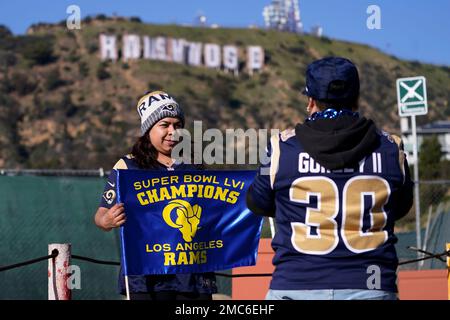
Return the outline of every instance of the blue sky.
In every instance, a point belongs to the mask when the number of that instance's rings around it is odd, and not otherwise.
[[[315,25],[321,25],[324,29],[324,34],[328,37],[367,44],[404,59],[421,61],[435,64],[450,65],[450,0],[344,0],[299,0],[302,19],[307,32]],[[215,23],[225,27],[246,27],[251,24],[263,26],[262,9],[272,0],[148,0],[144,1],[130,0],[18,0],[10,1],[2,0],[0,4],[0,24],[6,25],[16,34],[23,34],[32,23],[43,22],[58,22],[67,18],[66,8],[73,3],[81,8],[82,16],[102,13],[108,15],[116,14],[122,16],[139,16],[144,22],[162,24],[169,23],[192,24],[196,16],[201,13],[206,15],[209,23]],[[369,30],[366,26],[366,21],[369,16],[366,12],[367,7],[372,4],[381,7],[381,30]]]

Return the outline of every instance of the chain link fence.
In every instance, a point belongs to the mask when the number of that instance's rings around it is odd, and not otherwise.
[[[86,172],[82,177],[76,176],[76,172],[62,172],[57,174],[53,172],[29,172],[33,176],[20,175],[16,172],[4,172],[0,177],[0,236],[3,244],[9,244],[0,247],[0,265],[6,265],[45,255],[48,243],[73,243],[73,254],[83,255],[104,260],[119,261],[119,254],[120,243],[118,233],[114,232],[107,233],[99,231],[94,225],[93,216],[98,206],[105,181],[105,173],[96,170],[91,172]],[[423,245],[421,249],[433,253],[445,252],[445,243],[450,241],[450,180],[420,182],[421,205],[421,221]],[[47,299],[47,284],[45,275],[47,268],[45,262],[0,273],[0,281],[2,288],[0,299]],[[123,298],[117,293],[117,284],[118,268],[114,266],[101,266],[82,261],[75,261],[82,271],[82,290],[74,290],[73,299],[119,299]],[[417,258],[417,252],[407,248],[416,246],[414,206],[407,216],[397,222],[396,233],[399,240],[396,246],[400,262]],[[423,262],[402,265],[399,269],[446,269],[446,263],[438,259],[431,259]],[[231,296],[232,288],[232,278],[217,276],[219,292],[226,296]],[[269,219],[265,219],[262,234],[262,238],[271,238]],[[231,270],[219,271],[230,274]]]
[[[94,214],[98,207],[106,180],[105,173],[99,170],[81,172],[63,170],[39,171],[26,172],[22,171],[3,170],[0,175],[0,237],[4,245],[0,246],[0,267],[46,255],[48,243],[71,243],[73,254],[111,261],[120,261],[120,240],[118,231],[102,232],[94,225]],[[47,263],[42,262],[0,273],[0,282],[2,286],[0,293],[0,299],[47,299]],[[72,261],[81,268],[81,290],[73,290],[73,299],[124,299],[118,292],[118,267],[92,264],[86,261]],[[231,296],[231,277],[216,276],[219,293],[225,296]],[[231,274],[231,270],[222,270],[221,273]]]
[[[428,180],[419,182],[420,206],[420,213],[421,245],[419,249],[433,253],[441,253],[445,251],[445,244],[450,242],[450,180]],[[421,256],[416,250],[412,249],[417,247],[416,234],[416,230],[415,203],[409,213],[403,218],[396,223],[396,234],[399,240],[396,246],[400,262],[401,261],[411,260]],[[447,264],[443,261],[438,259],[431,259],[422,262],[407,264],[399,267],[402,270],[435,269],[445,269]]]

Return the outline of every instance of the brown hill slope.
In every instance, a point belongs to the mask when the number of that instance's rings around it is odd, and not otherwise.
[[[33,26],[28,36],[14,37],[5,29],[0,29],[0,168],[110,168],[121,155],[128,152],[139,133],[139,119],[135,109],[136,98],[148,90],[163,89],[175,96],[186,110],[188,122],[204,120],[204,127],[227,128],[287,128],[304,119],[306,99],[299,94],[304,84],[304,75],[307,64],[315,59],[329,55],[346,56],[356,63],[360,71],[362,87],[361,112],[375,120],[380,127],[392,132],[399,132],[399,122],[396,103],[395,80],[399,77],[425,75],[428,81],[429,115],[418,118],[419,123],[448,118],[450,114],[450,68],[403,61],[364,45],[271,31],[243,29],[212,29],[175,26],[148,25],[119,18],[83,21],[81,30],[68,31],[63,24]],[[108,62],[100,62],[98,49],[100,32],[120,35],[127,33],[152,36],[166,36],[207,43],[263,46],[266,54],[266,66],[262,72],[251,77],[244,73],[236,77],[221,71],[166,62],[145,60]]]

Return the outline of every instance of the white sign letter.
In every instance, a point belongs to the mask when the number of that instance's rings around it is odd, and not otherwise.
[[[238,51],[237,47],[229,45],[223,47],[223,56],[224,56],[223,60],[224,68],[227,69],[237,72],[239,66],[238,59]]]
[[[123,56],[123,60],[126,61],[130,59],[139,59],[141,54],[141,50],[140,39],[138,35],[124,35],[123,38],[123,50],[122,54]]]
[[[216,44],[205,44],[204,49],[204,53],[205,65],[210,68],[220,68],[221,64],[221,53],[220,46]]]
[[[248,46],[247,49],[247,68],[250,74],[253,74],[253,70],[258,70],[262,69],[264,62],[264,52],[261,46]]]
[[[105,60],[110,59],[114,61],[117,60],[116,38],[116,36],[109,36],[102,34],[100,34],[100,46],[101,60]]]
[[[173,62],[181,63],[185,63],[185,52],[186,40],[182,39],[172,39],[171,42],[171,53],[172,53],[171,57]]]
[[[202,43],[195,43],[191,42],[189,43],[188,60],[188,64],[194,66],[199,66],[201,65],[202,51]]]
[[[151,53],[151,41],[150,37],[146,36],[143,36],[143,58],[146,59],[150,59],[152,58]]]
[[[167,60],[167,56],[166,52],[167,50],[166,43],[167,45],[166,38],[162,37],[157,37],[154,42],[155,47],[156,59],[164,61]]]

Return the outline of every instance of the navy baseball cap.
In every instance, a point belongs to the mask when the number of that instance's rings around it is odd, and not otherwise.
[[[328,57],[312,62],[308,67],[306,73],[306,86],[302,93],[316,100],[344,102],[352,100],[359,96],[360,85],[358,72],[356,67],[350,60],[339,57]]]

